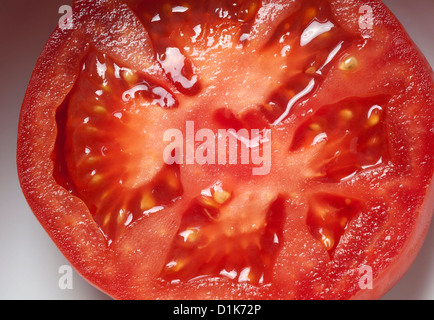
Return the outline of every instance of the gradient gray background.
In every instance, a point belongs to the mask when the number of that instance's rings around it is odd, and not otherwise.
[[[0,165],[1,178],[0,203],[0,300],[28,299],[108,299],[108,297],[89,284],[74,271],[73,290],[61,290],[58,285],[60,275],[58,271],[59,267],[68,263],[47,235],[31,212],[21,192],[16,173],[15,155],[16,151],[16,132],[21,103],[35,63],[47,39],[56,26],[60,17],[58,10],[61,5],[71,5],[71,0],[0,0],[0,135],[1,160]],[[385,0],[385,2],[403,24],[432,66],[434,66],[434,0]],[[382,299],[417,299],[434,300],[434,224],[433,224],[422,249],[414,264],[404,278]]]

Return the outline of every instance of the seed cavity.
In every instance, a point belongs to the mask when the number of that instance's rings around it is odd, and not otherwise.
[[[359,200],[329,193],[314,193],[309,200],[309,208],[306,221],[309,230],[314,237],[322,243],[331,258],[333,258],[334,253],[348,225],[355,216],[360,213],[363,207],[363,203]]]
[[[350,179],[359,172],[387,162],[389,156],[388,147],[386,143],[384,126],[380,125],[384,122],[385,114],[382,106],[388,98],[382,96],[367,98],[353,98],[344,100],[335,104],[321,107],[298,128],[294,135],[290,150],[292,152],[309,148],[315,145],[321,146],[318,153],[312,160],[310,166],[306,171],[311,179],[332,183]]]
[[[271,280],[273,263],[281,247],[285,200],[280,197],[272,202],[264,215],[264,219],[261,224],[247,225],[232,225],[229,221],[243,223],[249,219],[243,219],[241,215],[250,213],[234,211],[222,213],[222,209],[230,200],[232,196],[230,192],[223,190],[214,190],[210,188],[204,190],[202,194],[193,201],[182,217],[179,229],[166,259],[166,263],[161,272],[160,277],[165,280],[173,282],[190,281],[200,277],[224,277],[236,282],[245,282],[255,285],[261,285],[267,283]],[[238,215],[240,219],[233,219],[232,215]]]

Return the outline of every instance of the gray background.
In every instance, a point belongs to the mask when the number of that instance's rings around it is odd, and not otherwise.
[[[1,170],[0,198],[0,299],[108,299],[108,297],[90,285],[75,272],[73,273],[73,290],[60,290],[58,283],[60,276],[58,272],[59,267],[68,263],[54,245],[31,212],[21,192],[16,173],[15,155],[16,151],[16,134],[19,111],[29,79],[35,63],[47,39],[56,26],[60,17],[58,10],[61,5],[70,5],[72,1],[62,0],[0,0],[0,126]],[[384,0],[404,25],[432,66],[434,66],[434,0]],[[417,259],[409,271],[399,283],[386,295],[383,299],[434,299],[434,224]]]

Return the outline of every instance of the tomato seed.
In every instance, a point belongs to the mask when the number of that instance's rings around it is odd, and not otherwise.
[[[142,196],[140,204],[140,207],[142,211],[146,211],[151,209],[157,205],[154,198],[151,193],[147,192],[145,192]]]
[[[226,202],[231,196],[230,192],[224,191],[216,191],[213,196],[214,199],[218,204],[222,204]]]
[[[358,67],[358,63],[357,59],[353,56],[349,56],[351,57],[346,57],[345,59],[341,61],[339,65],[339,69],[343,71],[353,71]]]

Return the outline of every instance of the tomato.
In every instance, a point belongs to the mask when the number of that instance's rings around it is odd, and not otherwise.
[[[391,12],[379,0],[262,0],[157,1],[135,0],[92,1],[76,0],[73,9],[73,27],[55,29],[38,61],[23,102],[18,133],[17,164],[22,190],[38,220],[67,259],[85,279],[115,299],[378,299],[406,273],[421,247],[433,213],[434,132],[433,127],[434,90],[433,71]]]

